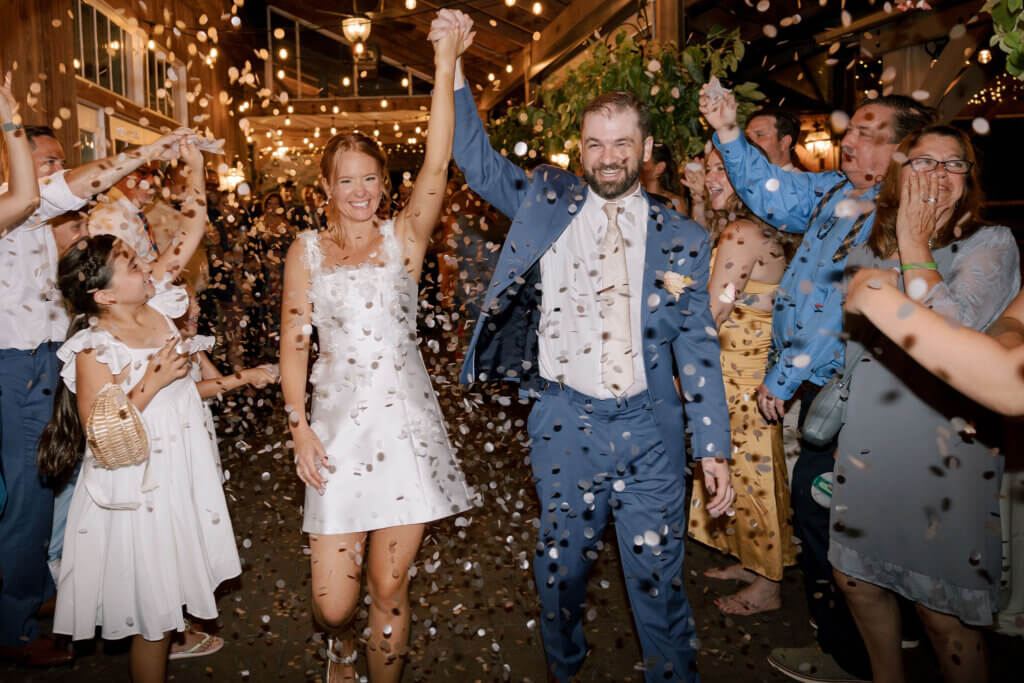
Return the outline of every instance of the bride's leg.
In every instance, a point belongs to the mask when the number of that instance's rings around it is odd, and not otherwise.
[[[404,656],[408,643],[410,619],[409,588],[409,569],[417,554],[424,532],[424,525],[416,524],[371,531],[368,565],[367,585],[371,598],[369,622],[371,633],[367,648],[370,680],[376,683],[398,682],[401,677]]]
[[[313,613],[318,623],[324,627],[330,639],[340,642],[330,654],[348,659],[355,650],[355,644],[349,625],[358,603],[366,538],[365,532],[351,534],[323,535],[310,534],[313,606]],[[355,680],[354,657],[350,662],[328,667],[332,672],[336,670],[341,676],[333,676],[327,683]]]

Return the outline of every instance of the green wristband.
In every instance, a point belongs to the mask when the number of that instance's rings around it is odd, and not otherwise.
[[[901,265],[901,271],[904,272],[915,269],[924,269],[937,271],[938,269],[936,262],[922,262],[920,263],[909,263]]]
[[[12,132],[18,130],[22,128],[22,126],[13,122],[4,122],[0,128],[5,132]]]

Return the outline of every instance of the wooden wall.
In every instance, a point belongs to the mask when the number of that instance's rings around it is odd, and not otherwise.
[[[158,131],[174,122],[76,78],[73,70],[74,40],[71,0],[0,0],[0,26],[11,27],[0,42],[0,68],[7,70],[15,67],[14,92],[23,104],[24,123],[52,125],[63,109],[71,113],[57,132],[67,154],[69,165],[77,165],[81,158],[78,149],[77,101],[81,99],[116,110],[117,115],[137,121],[147,119],[148,127]],[[225,161],[231,165],[237,159],[248,165],[248,148],[231,105],[221,104],[221,92],[225,92],[230,101],[238,102],[242,89],[229,85],[228,68],[233,65],[240,67],[252,54],[252,46],[222,17],[232,5],[224,0],[148,0],[144,4],[131,0],[106,0],[106,4],[126,20],[137,25],[187,66],[187,90],[196,94],[189,103],[186,125],[204,131],[208,128],[216,137],[225,138]],[[216,27],[220,39],[217,44],[219,55],[212,67],[205,64],[200,57],[189,57],[189,44],[194,43],[204,55],[214,43],[198,41],[197,31]],[[31,87],[40,89],[35,106],[24,106]],[[174,29],[179,21],[185,26],[176,37]],[[163,35],[156,35],[155,25],[164,25]],[[200,25],[200,15],[208,17],[206,25]],[[221,161],[210,158],[214,168]]]

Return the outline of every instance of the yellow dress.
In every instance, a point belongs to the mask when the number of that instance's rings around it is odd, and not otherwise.
[[[781,580],[784,566],[795,565],[795,547],[790,519],[790,502],[781,423],[768,424],[757,407],[756,389],[762,382],[771,345],[772,312],[761,311],[739,303],[745,296],[773,294],[778,285],[749,280],[743,293],[737,295],[732,313],[719,332],[722,371],[729,410],[732,441],[730,469],[737,497],[734,505],[735,515],[713,518],[705,511],[706,494],[701,477],[695,476],[689,522],[689,537],[736,557],[745,568],[772,580]]]

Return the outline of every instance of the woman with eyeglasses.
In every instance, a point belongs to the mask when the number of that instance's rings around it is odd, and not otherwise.
[[[991,413],[955,391],[912,359],[905,350],[915,344],[913,333],[891,341],[862,316],[848,313],[843,329],[847,333],[846,368],[850,383],[845,424],[839,436],[831,504],[830,562],[869,651],[875,681],[904,681],[898,594],[913,602],[932,642],[946,681],[987,681],[987,657],[980,627],[989,626],[998,607],[1001,549],[998,494],[1004,459],[997,449],[1002,424]],[[897,271],[897,285],[911,298],[957,324],[980,330],[991,324],[1014,298],[1020,286],[1018,249],[1009,228],[984,225],[980,218],[981,192],[977,162],[968,137],[955,127],[933,126],[906,137],[895,153],[878,196],[875,220],[868,242],[850,251],[847,274],[860,267]]]

